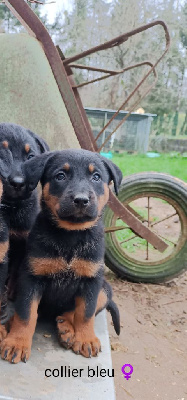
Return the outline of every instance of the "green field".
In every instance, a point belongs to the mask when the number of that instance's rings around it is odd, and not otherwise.
[[[187,182],[187,158],[182,156],[178,155],[163,154],[156,158],[149,158],[145,155],[132,155],[125,153],[119,155],[113,154],[112,161],[121,169],[124,176],[126,176],[135,173],[147,171],[151,171],[167,173],[174,176],[179,178]]]

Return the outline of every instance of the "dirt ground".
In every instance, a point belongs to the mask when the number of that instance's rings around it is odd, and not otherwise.
[[[108,315],[108,322],[112,354],[113,367],[115,372],[115,387],[117,400],[127,399],[144,400],[187,400],[187,273],[168,283],[158,285],[130,283],[116,278],[112,272],[108,271],[106,275],[107,279],[112,285],[114,294],[114,298],[119,307],[121,318],[121,333],[119,337],[114,333],[110,315]],[[120,368],[125,364],[131,364],[134,370],[129,381],[124,378]]]

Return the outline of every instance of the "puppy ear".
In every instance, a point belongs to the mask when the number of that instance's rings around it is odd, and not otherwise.
[[[44,153],[50,151],[50,149],[47,143],[40,137],[36,134],[29,130],[27,130],[30,135],[33,137],[39,148],[41,153]]]
[[[123,176],[121,171],[113,162],[102,156],[100,156],[102,160],[102,161],[106,168],[109,175],[109,182],[112,181],[114,182],[114,187],[116,195],[118,195],[118,190],[122,180]]]
[[[40,155],[36,156],[25,162],[22,166],[22,170],[27,182],[28,182],[28,186],[30,190],[34,190],[41,179],[44,172],[45,168],[47,162],[50,157],[51,153],[47,153]]]
[[[0,148],[0,176],[1,176],[6,179],[10,174],[11,173],[11,169],[13,161],[12,155],[11,151],[7,148]]]

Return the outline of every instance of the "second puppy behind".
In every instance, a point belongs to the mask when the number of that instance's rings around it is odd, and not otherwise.
[[[94,331],[94,325],[95,315],[106,307],[111,313],[116,333],[120,333],[119,311],[112,299],[112,290],[110,286],[104,279],[103,269],[104,265],[104,229],[102,221],[102,212],[109,199],[109,183],[113,181],[116,194],[122,179],[122,174],[118,167],[108,160],[95,153],[84,150],[65,150],[41,155],[25,163],[24,172],[28,178],[30,189],[34,189],[40,179],[42,186],[42,209],[37,218],[28,240],[26,259],[22,267],[16,304],[16,311],[10,332],[1,345],[1,357],[13,363],[21,361],[27,361],[31,352],[32,339],[36,326],[38,306],[45,307],[48,313],[53,313],[57,318],[57,325],[59,340],[62,346],[70,348],[77,354],[81,354],[86,357],[96,356],[101,348],[100,342]]]

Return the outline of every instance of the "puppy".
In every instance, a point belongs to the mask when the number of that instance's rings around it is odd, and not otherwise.
[[[3,213],[3,206],[4,205],[0,204],[0,313],[1,309],[3,293],[5,282],[7,277],[8,269],[8,254],[9,240],[9,236],[8,227],[5,219]],[[10,151],[6,149],[0,148],[0,175],[5,179],[7,178],[10,172],[12,163],[12,157]],[[6,330],[4,326],[0,324],[0,341],[2,341],[6,336]],[[3,187],[2,180],[0,180],[0,202],[1,204],[1,200],[3,192]]]
[[[29,232],[34,222],[39,209],[37,190],[33,191],[28,187],[27,180],[22,171],[22,167],[25,162],[30,159],[49,150],[48,146],[45,141],[32,132],[18,125],[6,123],[0,123],[0,147],[8,150],[11,155],[11,167],[7,176],[2,176],[3,189],[3,193],[1,201],[3,216],[9,231],[9,280],[8,284],[9,290],[9,297],[13,299],[15,294],[15,288],[19,266],[24,258],[26,241]],[[7,158],[7,152],[2,153],[2,161],[6,161],[3,157]]]
[[[118,334],[120,330],[119,313],[117,306],[112,300],[112,291],[110,285],[104,281],[103,273],[104,259],[104,229],[102,221],[102,212],[109,199],[109,182],[113,180],[116,194],[122,179],[121,171],[112,162],[97,154],[84,150],[69,150],[65,151],[52,152],[29,161],[23,165],[28,184],[28,190],[33,190],[41,179],[42,193],[41,210],[30,233],[27,245],[27,255],[22,267],[16,306],[16,311],[10,332],[1,345],[2,353],[2,358],[16,364],[21,360],[26,362],[30,356],[32,340],[36,325],[38,305],[57,317],[57,326],[59,339],[62,346],[70,348],[77,354],[81,354],[86,357],[96,356],[101,348],[99,339],[95,336],[94,327],[95,315],[105,307],[111,312],[115,329]]]

